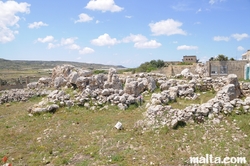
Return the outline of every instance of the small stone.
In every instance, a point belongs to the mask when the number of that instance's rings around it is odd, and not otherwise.
[[[116,129],[120,130],[124,127],[122,127],[122,123],[118,121],[115,126]]]
[[[4,105],[7,107],[10,107],[11,105],[12,104],[8,103]]]

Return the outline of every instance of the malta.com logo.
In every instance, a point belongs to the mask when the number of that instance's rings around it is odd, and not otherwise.
[[[196,157],[190,157],[190,164],[247,164],[247,161],[245,157],[223,157],[225,158],[219,157],[214,157],[214,156],[210,154],[206,154],[206,156]]]

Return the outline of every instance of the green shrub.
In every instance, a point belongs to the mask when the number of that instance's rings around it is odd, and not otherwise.
[[[138,72],[152,72],[150,71],[156,70],[165,66],[165,62],[162,60],[156,60],[158,61],[154,60],[149,61],[151,62],[146,62],[140,65],[135,71]]]
[[[93,74],[108,74],[108,71],[106,70],[95,70],[94,69]]]

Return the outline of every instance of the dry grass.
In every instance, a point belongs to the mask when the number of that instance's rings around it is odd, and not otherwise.
[[[34,77],[48,77],[50,76],[49,71],[49,70],[32,69],[23,69],[21,70],[1,70],[0,77],[0,79],[6,80],[13,79],[13,78],[16,79],[21,77],[24,78],[27,76]]]
[[[171,106],[176,109],[183,109],[192,104],[200,104],[205,103],[209,100],[215,97],[216,94],[212,92],[208,91],[206,92],[201,92],[199,97],[198,98],[194,100],[190,100],[179,98],[176,99],[176,102],[174,102],[170,103]]]
[[[205,156],[205,154],[211,154],[215,156],[239,156],[246,157],[250,164],[250,126],[249,121],[250,115],[241,115],[226,117],[221,124],[216,125],[207,120],[204,124],[190,124],[177,130],[171,130],[164,128],[145,131],[141,129],[135,129],[134,124],[137,120],[142,119],[142,113],[146,110],[142,107],[132,107],[126,111],[117,110],[116,106],[111,106],[106,110],[101,110],[91,111],[81,107],[61,108],[54,114],[48,113],[36,116],[30,117],[26,111],[28,107],[41,100],[41,98],[35,98],[30,101],[23,103],[11,103],[11,106],[0,105],[0,138],[1,142],[0,147],[0,157],[8,155],[14,166],[20,165],[44,165],[48,164],[55,165],[77,165],[77,166],[90,165],[184,165],[189,163],[189,156]],[[124,130],[117,130],[113,127],[118,121],[123,122]]]

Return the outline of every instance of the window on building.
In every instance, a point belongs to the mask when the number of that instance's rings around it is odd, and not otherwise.
[[[218,75],[218,67],[216,66],[211,66],[211,75]]]
[[[228,74],[228,71],[227,66],[220,66],[220,74]]]

